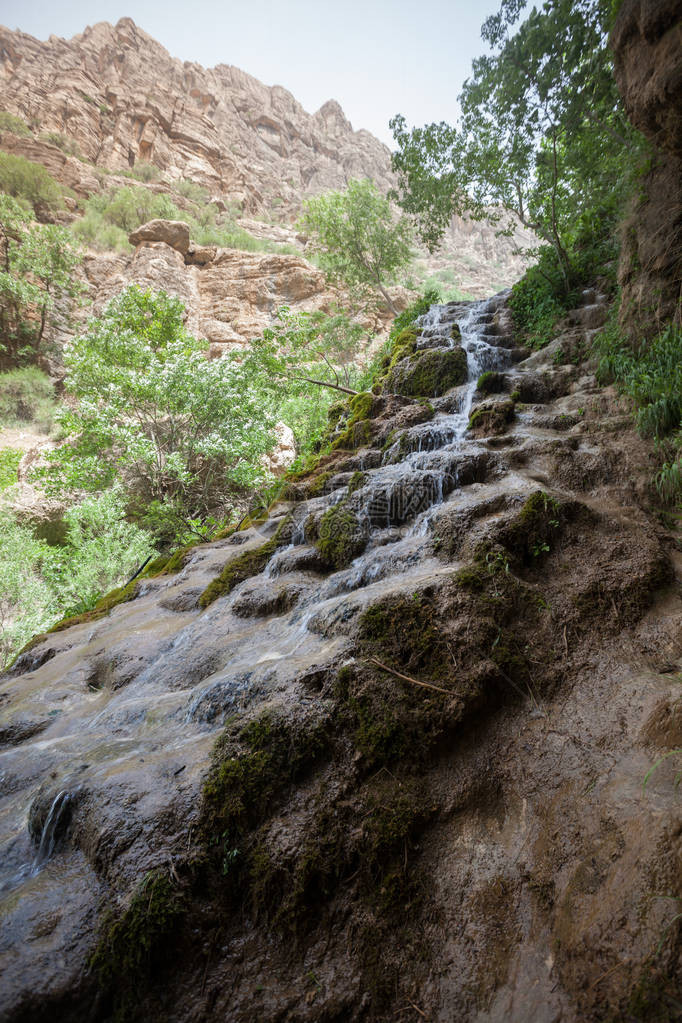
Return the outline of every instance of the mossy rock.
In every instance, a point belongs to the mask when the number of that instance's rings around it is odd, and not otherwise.
[[[262,572],[270,559],[280,546],[284,545],[289,538],[291,521],[289,516],[282,522],[273,538],[256,548],[248,550],[229,561],[220,574],[208,585],[199,598],[199,606],[204,609],[217,599],[227,594],[243,581]]]
[[[344,429],[331,436],[331,448],[333,452],[339,449],[354,450],[370,443],[371,439],[371,419],[372,409],[376,396],[370,392],[361,392],[350,399],[347,408],[347,417]],[[338,421],[341,422],[342,415]]]
[[[466,352],[460,347],[449,349],[430,349],[408,356],[395,365],[386,378],[384,385],[384,391],[412,397],[438,397],[450,389],[466,382],[468,373]]]
[[[468,425],[468,430],[476,436],[484,436],[499,435],[505,433],[515,414],[515,404],[511,399],[479,408],[471,415]]]
[[[326,566],[338,570],[348,565],[366,548],[367,536],[354,512],[342,502],[328,509],[317,523],[317,535],[316,546]]]
[[[480,375],[477,382],[477,390],[480,394],[489,395],[487,394],[501,393],[505,387],[505,378],[504,374],[493,371],[487,371]]]

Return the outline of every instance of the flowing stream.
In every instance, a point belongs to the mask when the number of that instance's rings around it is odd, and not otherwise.
[[[348,494],[349,471],[331,480],[328,493],[295,505],[291,542],[275,554],[261,574],[246,580],[203,612],[196,607],[196,597],[219,572],[237,543],[258,547],[282,518],[266,523],[260,536],[256,530],[196,549],[179,575],[143,582],[135,601],[117,607],[107,618],[60,633],[18,663],[12,688],[16,721],[36,735],[0,752],[0,775],[7,795],[0,804],[0,890],[19,886],[61,856],[71,817],[87,806],[102,832],[128,828],[128,805],[144,818],[200,783],[217,727],[229,716],[276,694],[290,693],[301,678],[341,660],[352,648],[352,622],[358,611],[386,595],[414,588],[452,569],[435,559],[428,540],[431,518],[445,500],[461,500],[467,483],[484,481],[496,454],[465,435],[480,372],[508,367],[513,355],[496,323],[503,295],[488,300],[433,306],[421,320],[417,349],[454,347],[453,326],[458,324],[468,363],[468,382],[432,403],[436,411],[432,420],[404,430],[385,453],[371,447],[349,457],[347,465],[366,469],[362,487]],[[305,522],[343,500],[354,513],[364,533],[365,549],[347,568],[323,575],[313,568],[317,550],[305,542]],[[268,603],[282,587],[294,595],[293,608],[283,613]],[[32,840],[25,824],[33,812]]]

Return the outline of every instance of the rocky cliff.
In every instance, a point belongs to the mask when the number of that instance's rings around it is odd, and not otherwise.
[[[137,252],[131,256],[88,256],[85,269],[89,294],[98,309],[115,289],[130,281],[171,291],[187,302],[193,328],[211,343],[244,342],[267,323],[277,305],[290,304],[304,308],[327,308],[338,297],[326,287],[321,274],[303,260],[303,243],[291,226],[305,196],[344,186],[350,177],[371,177],[384,192],[393,184],[389,149],[366,131],[354,131],[336,101],[329,101],[311,115],[281,86],[267,87],[241,70],[225,65],[210,69],[176,59],[126,17],[113,26],[102,22],[68,41],[52,36],[45,42],[0,27],[0,90],[4,109],[27,122],[30,135],[0,132],[0,147],[43,164],[56,179],[77,193],[67,220],[77,216],[76,202],[104,189],[132,183],[120,174],[151,163],[162,177],[147,186],[158,192],[169,192],[174,182],[184,178],[204,187],[220,208],[240,206],[242,227],[257,237],[299,248],[302,257],[276,258],[233,250],[205,269],[202,260],[187,268],[173,251]],[[423,253],[420,276],[445,271],[449,283],[476,297],[490,294],[518,279],[524,266],[515,249],[531,240],[521,229],[514,238],[498,238],[490,225],[455,220],[448,231],[442,251],[432,259]]]
[[[675,320],[682,324],[682,106],[679,101],[682,90],[682,17],[678,0],[623,0],[610,42],[614,53],[616,79],[630,120],[651,142],[654,151],[650,168],[643,176],[638,196],[623,227],[623,242],[619,280],[623,290],[622,321],[632,335],[658,331],[666,321]]]

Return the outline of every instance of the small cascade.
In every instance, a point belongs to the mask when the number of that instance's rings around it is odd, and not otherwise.
[[[52,856],[58,844],[62,839],[70,821],[73,801],[73,795],[67,790],[61,790],[55,797],[51,805],[44,823],[37,852],[33,864],[34,871],[40,869]]]

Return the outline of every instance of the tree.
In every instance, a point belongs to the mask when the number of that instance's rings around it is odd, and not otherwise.
[[[263,480],[267,474],[261,459],[274,446],[274,404],[254,379],[249,361],[234,357],[207,361],[202,343],[189,335],[183,325],[183,303],[162,292],[155,294],[131,285],[107,305],[101,316],[91,320],[85,333],[75,339],[64,357],[68,371],[65,386],[74,403],[61,409],[57,417],[68,441],[50,454],[51,464],[41,475],[50,489],[101,492],[121,481],[132,506],[156,508],[160,515],[175,510],[186,522],[228,512],[236,497]]]
[[[386,289],[386,284],[394,280],[397,272],[406,267],[411,259],[411,233],[406,217],[396,218],[388,199],[383,197],[371,180],[350,180],[345,192],[334,191],[305,201],[299,224],[302,231],[310,236],[312,250],[319,254],[321,266],[332,280],[346,286],[355,295],[364,296],[379,291],[383,297],[394,316],[397,311]]]
[[[462,119],[459,129],[443,123],[407,130],[404,117],[398,115],[390,122],[398,147],[393,164],[399,178],[402,207],[417,218],[421,238],[434,249],[453,214],[493,220],[508,232],[516,218],[553,249],[566,291],[570,287],[572,267],[569,249],[579,215],[598,210],[614,219],[634,153],[640,144],[623,113],[612,72],[607,39],[611,10],[607,0],[546,0],[540,10],[534,8],[515,32],[511,32],[526,0],[503,0],[500,12],[486,21],[481,34],[494,53],[476,59],[460,98]]]
[[[9,366],[34,360],[42,345],[46,328],[57,312],[60,300],[73,298],[81,290],[73,272],[80,257],[70,243],[67,231],[63,227],[36,223],[34,217],[10,196],[0,194],[0,361]]]
[[[287,306],[278,310],[273,326],[266,329],[261,337],[254,340],[246,360],[262,378],[263,386],[273,389],[280,394],[309,393],[311,385],[353,395],[359,392],[352,386],[358,374],[357,366],[354,360],[358,353],[361,339],[364,333],[363,328],[342,313],[329,316],[321,312],[293,314]]]

